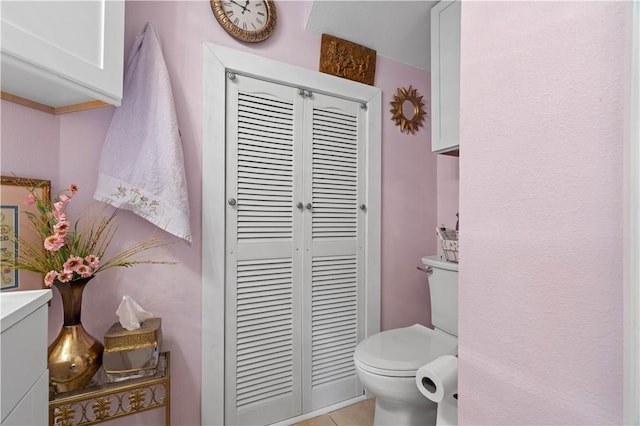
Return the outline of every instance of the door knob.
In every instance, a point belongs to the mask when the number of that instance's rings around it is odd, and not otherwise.
[[[312,203],[307,203],[305,207],[306,207],[307,210],[311,210],[312,208]]]
[[[232,198],[229,198],[228,200],[228,204],[231,206],[235,206],[237,203],[236,199]]]
[[[298,202],[296,205],[297,208],[301,210],[305,209],[304,208],[304,206],[302,202]]]

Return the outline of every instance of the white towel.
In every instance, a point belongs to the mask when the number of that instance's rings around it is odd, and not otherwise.
[[[94,198],[119,208],[129,210],[142,217],[164,230],[185,240],[190,244],[192,240],[189,219],[189,206],[182,148],[169,77],[155,28],[148,22],[142,32],[137,36],[128,58],[125,76],[122,104],[114,113],[103,147],[100,161],[98,181]]]

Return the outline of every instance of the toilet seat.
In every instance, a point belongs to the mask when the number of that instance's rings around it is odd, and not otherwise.
[[[356,366],[373,374],[395,377],[415,377],[417,369],[443,355],[457,355],[457,338],[433,330],[418,324],[413,326],[385,331],[369,337],[358,344],[355,350],[354,359]]]

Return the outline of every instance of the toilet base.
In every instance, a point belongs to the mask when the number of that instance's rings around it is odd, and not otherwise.
[[[425,405],[409,404],[404,404],[386,400],[379,397],[376,400],[374,419],[374,426],[415,426],[436,425],[437,405],[431,403],[425,398]]]

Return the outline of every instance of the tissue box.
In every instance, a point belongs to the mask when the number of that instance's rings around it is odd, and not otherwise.
[[[152,376],[156,373],[160,351],[162,335],[161,328],[161,318],[149,318],[143,322],[139,329],[130,331],[123,328],[120,323],[114,323],[104,337],[103,368],[108,382],[117,382],[134,378]]]

